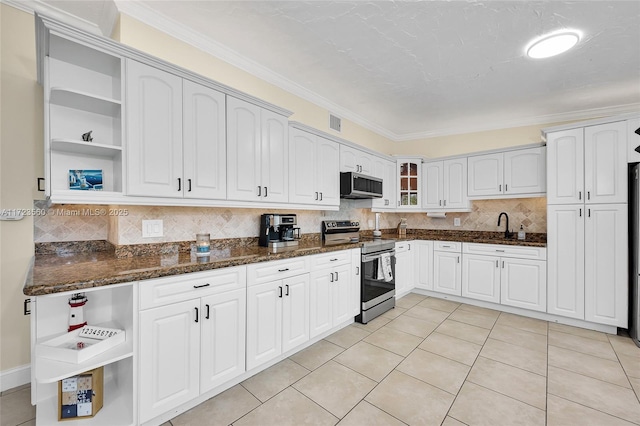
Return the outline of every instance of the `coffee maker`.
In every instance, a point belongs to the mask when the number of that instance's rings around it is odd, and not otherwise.
[[[296,214],[262,214],[260,220],[260,224],[259,245],[264,247],[275,248],[298,246],[299,228],[295,227],[297,223],[297,218]]]

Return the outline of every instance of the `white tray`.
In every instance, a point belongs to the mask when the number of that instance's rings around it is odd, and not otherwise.
[[[125,330],[118,330],[118,332],[110,337],[105,339],[99,339],[80,337],[83,328],[81,328],[52,339],[42,342],[36,345],[36,356],[48,358],[64,362],[73,363],[81,363],[126,341]],[[81,349],[77,349],[77,342],[83,342],[85,347]]]

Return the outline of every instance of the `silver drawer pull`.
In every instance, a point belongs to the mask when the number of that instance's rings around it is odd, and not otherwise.
[[[494,251],[499,252],[505,252],[505,250],[497,249]]]
[[[445,248],[451,248],[451,246],[449,245],[443,245],[440,247]]]
[[[331,262],[339,260],[338,258],[334,258],[329,260],[331,261]]]
[[[278,272],[284,272],[289,270],[289,268],[285,268],[283,269],[279,269]]]
[[[202,288],[210,286],[210,283],[205,283],[207,284],[197,285],[192,286],[195,288]]]

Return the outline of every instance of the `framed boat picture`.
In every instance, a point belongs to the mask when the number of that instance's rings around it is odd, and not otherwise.
[[[69,190],[93,190],[95,191],[103,189],[103,174],[102,170],[69,170]]]

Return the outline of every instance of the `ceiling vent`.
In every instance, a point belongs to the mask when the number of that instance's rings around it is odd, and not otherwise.
[[[341,118],[338,117],[331,113],[329,115],[329,128],[337,132],[341,132]]]

